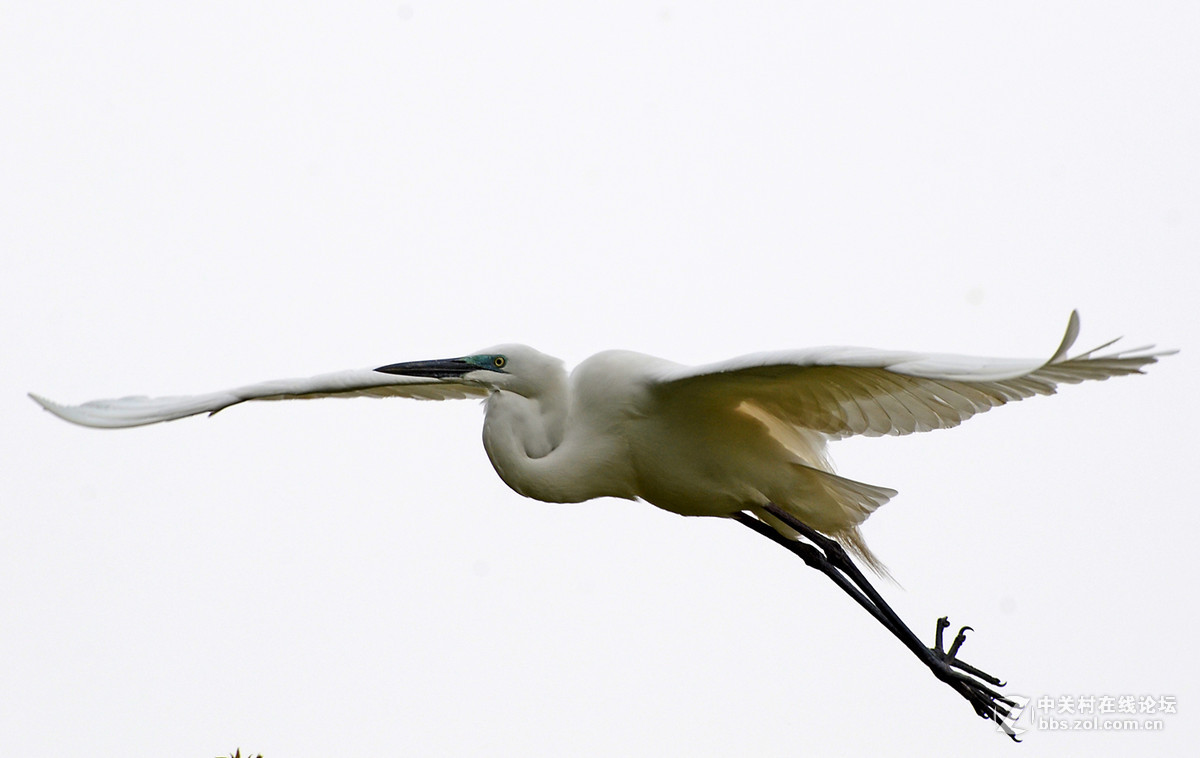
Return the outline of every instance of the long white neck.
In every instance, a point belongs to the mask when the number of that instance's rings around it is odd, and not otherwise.
[[[521,495],[548,502],[578,502],[600,496],[633,497],[632,492],[627,493],[615,488],[611,477],[604,476],[603,472],[612,468],[620,451],[607,449],[603,441],[569,424],[569,400],[564,376],[563,385],[534,399],[506,391],[496,391],[487,399],[483,435],[484,446],[496,472],[507,485]]]

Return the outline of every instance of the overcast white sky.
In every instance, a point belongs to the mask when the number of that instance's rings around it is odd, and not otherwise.
[[[8,3],[0,13],[0,364],[0,747],[11,756],[213,756],[239,747],[273,758],[342,755],[1024,755],[1182,754],[1197,736],[1195,398],[1200,229],[1200,7],[1194,3],[285,3]],[[458,354],[501,341],[526,341],[571,363],[613,346],[699,363],[757,350],[841,344],[1030,357],[1051,354],[1072,307],[1083,313],[1083,349],[1117,336],[1184,350],[1138,377],[1079,387],[993,412],[951,432],[837,444],[840,473],[901,491],[864,529],[901,584],[883,590],[923,636],[940,614],[977,627],[963,657],[1005,678],[1021,696],[1170,696],[1179,704],[1160,734],[1032,732],[1014,748],[828,582],[784,551],[731,522],[681,518],[635,502],[547,505],[521,499],[495,477],[479,442],[479,404],[357,400],[242,406],[216,416],[115,433],[79,429],[50,418],[23,396],[29,389],[69,403],[113,395],[190,393],[276,377]]]

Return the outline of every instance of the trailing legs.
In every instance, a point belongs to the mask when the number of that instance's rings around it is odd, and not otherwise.
[[[734,517],[743,524],[784,547],[804,560],[807,565],[820,571],[828,577],[912,651],[936,676],[968,701],[979,716],[994,721],[1013,739],[1018,739],[1008,720],[1016,703],[992,689],[1004,686],[1000,680],[957,659],[957,655],[971,627],[962,627],[947,649],[944,645],[944,630],[950,625],[946,616],[938,620],[933,648],[925,646],[883,599],[858,568],[837,541],[813,529],[779,507],[768,503],[763,509],[798,533],[804,540],[794,539],[781,533],[767,523],[744,512]]]

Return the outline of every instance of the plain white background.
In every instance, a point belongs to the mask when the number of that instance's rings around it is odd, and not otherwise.
[[[0,14],[0,366],[0,752],[25,756],[213,756],[239,747],[274,758],[341,755],[1065,755],[1181,754],[1197,742],[1195,629],[1197,252],[1200,244],[1200,11],[1194,3],[288,3],[9,3]],[[1083,313],[1082,349],[1115,337],[1184,349],[1141,376],[1078,387],[993,412],[949,433],[843,442],[832,450],[843,475],[901,490],[864,530],[901,585],[883,590],[923,636],[942,613],[976,628],[963,657],[1006,678],[1017,695],[1170,695],[1179,705],[1161,733],[1033,732],[1015,748],[830,584],[787,553],[731,522],[680,518],[631,501],[552,505],[520,499],[494,476],[479,443],[479,404],[354,400],[238,406],[216,416],[121,432],[86,431],[50,418],[23,396],[30,389],[67,403],[133,393],[184,394],[264,379],[464,353],[499,341],[525,341],[570,363],[616,346],[698,363],[758,350],[840,344],[1029,357],[1051,354],[1072,307]]]

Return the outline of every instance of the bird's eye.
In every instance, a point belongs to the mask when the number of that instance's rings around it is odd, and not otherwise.
[[[495,356],[492,360],[494,367],[499,368],[503,368],[506,364],[506,360],[504,356]]]

